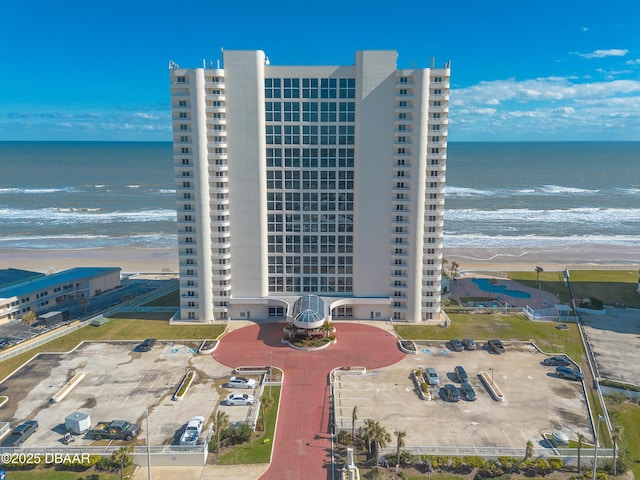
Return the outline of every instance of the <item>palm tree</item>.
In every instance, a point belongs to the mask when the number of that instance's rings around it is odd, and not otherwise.
[[[459,264],[456,262],[451,262],[451,268],[452,276],[455,277],[457,276]]]
[[[219,452],[220,446],[220,434],[222,430],[226,429],[229,425],[229,417],[227,413],[219,410],[215,418],[214,423],[214,429],[216,433],[216,452]]]
[[[373,433],[372,440],[374,447],[374,458],[377,458],[378,454],[380,448],[386,447],[389,442],[391,442],[392,438],[385,428],[386,427],[381,426],[379,422],[375,420]]]
[[[126,445],[117,450],[112,453],[111,462],[120,469],[120,480],[123,480],[124,470],[128,466],[132,465],[133,461],[132,453],[134,448],[130,445]],[[149,464],[147,468],[152,468]]]
[[[352,445],[356,446],[355,445],[355,422],[358,418],[357,413],[357,406],[354,406],[352,412]]]
[[[364,419],[364,425],[360,427],[360,435],[364,437],[366,441],[365,443],[367,452],[367,458],[369,458],[371,454],[371,445],[372,437],[374,430],[374,419]]]
[[[266,430],[266,426],[265,413],[273,406],[274,402],[274,398],[264,393],[261,398],[260,411],[261,409],[262,422],[263,432],[267,431]]]
[[[25,324],[29,326],[29,330],[30,336],[31,338],[31,332],[32,324],[35,320],[36,318],[36,314],[32,311],[28,311],[22,316],[22,320]]]
[[[401,448],[405,447],[405,442],[406,432],[404,431],[395,431],[396,439],[396,447],[397,465],[401,464],[400,463],[400,454]]]
[[[533,452],[534,454],[533,448],[533,444],[531,440],[527,441],[525,451],[525,460],[530,459],[533,457]]]
[[[535,267],[536,277],[536,283],[538,284],[538,288],[540,288],[539,277],[540,273],[544,272],[543,271],[543,268],[539,266],[537,266]]]
[[[578,475],[582,474],[581,473],[581,449],[585,440],[585,438],[584,434],[580,433],[578,433],[577,442],[577,465]]]

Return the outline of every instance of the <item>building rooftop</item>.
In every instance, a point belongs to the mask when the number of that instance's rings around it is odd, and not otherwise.
[[[0,298],[5,298],[20,297],[33,291],[43,289],[70,282],[91,278],[115,271],[120,271],[120,267],[79,267],[46,276],[42,275],[23,279],[23,281],[5,287],[0,289]],[[36,272],[29,272],[35,275]]]
[[[6,269],[0,269],[0,290],[7,287],[23,282],[30,279],[34,279],[39,277],[43,277],[45,275],[43,273],[31,271],[12,268]]]
[[[318,328],[324,323],[325,317],[325,307],[324,302],[318,295],[306,295],[299,298],[296,301],[293,306],[293,310],[294,324],[303,328]]]

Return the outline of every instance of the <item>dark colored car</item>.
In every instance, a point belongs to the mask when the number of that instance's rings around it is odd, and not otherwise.
[[[477,349],[477,345],[472,338],[464,338],[462,341],[463,346],[464,344],[465,349],[472,351]]]
[[[556,375],[562,378],[572,380],[583,380],[583,374],[577,370],[564,366],[557,366],[556,369]]]
[[[457,402],[461,399],[459,390],[455,385],[451,384],[447,384],[444,388],[444,393],[447,400],[451,402]]]
[[[504,353],[505,349],[502,343],[499,339],[492,339],[487,342],[488,349],[498,354]]]
[[[459,352],[464,350],[464,347],[461,341],[456,339],[453,339],[449,342],[453,351]]]
[[[0,338],[0,349],[3,349],[8,347],[11,346],[11,341],[7,338]]]
[[[157,341],[155,338],[150,338],[146,339],[139,345],[138,350],[142,352],[147,352],[151,350],[152,350]]]
[[[466,382],[462,382],[461,387],[460,389],[465,399],[469,401],[475,401],[477,397],[475,392],[473,388],[469,383],[465,381]]]
[[[542,363],[547,366],[567,366],[571,365],[571,362],[566,357],[562,356],[552,356],[554,357],[549,357],[544,359]]]
[[[15,428],[4,441],[2,447],[19,447],[34,433],[38,430],[38,421],[27,421],[20,425]]]
[[[456,366],[454,370],[454,373],[460,383],[469,381],[468,380],[468,376],[466,372],[462,366]]]

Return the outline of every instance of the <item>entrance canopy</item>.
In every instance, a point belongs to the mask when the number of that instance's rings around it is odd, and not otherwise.
[[[316,295],[306,295],[297,299],[293,306],[293,324],[300,328],[309,329],[319,328],[324,324],[325,318],[325,308],[324,301]]]

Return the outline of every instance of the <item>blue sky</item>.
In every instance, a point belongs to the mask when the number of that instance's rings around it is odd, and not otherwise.
[[[118,0],[1,0],[0,49],[4,70],[0,80],[0,140],[110,140],[170,141],[168,63],[171,59],[183,67],[197,67],[220,58],[220,49],[263,49],[274,65],[317,64],[352,65],[356,49],[393,49],[399,51],[398,67],[429,67],[433,55],[437,67],[450,60],[452,68],[449,139],[453,141],[640,140],[640,2],[633,0],[603,2],[587,0],[531,0],[458,1],[406,0],[402,2],[324,0],[319,2],[279,1],[216,2],[209,0],[156,1]]]

